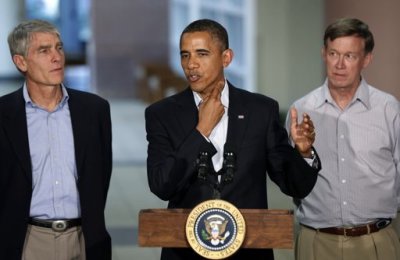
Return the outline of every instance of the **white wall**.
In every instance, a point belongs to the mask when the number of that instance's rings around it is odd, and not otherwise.
[[[320,53],[322,42],[324,26],[324,6],[323,1],[317,0],[304,0],[300,1],[282,0],[278,1],[274,0],[258,0],[258,53],[257,57],[258,61],[257,71],[258,77],[258,92],[265,94],[275,99],[280,103],[280,107],[282,111],[287,110],[292,102],[310,91],[322,83],[324,71]]]

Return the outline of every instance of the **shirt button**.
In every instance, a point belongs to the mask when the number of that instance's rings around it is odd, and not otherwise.
[[[344,179],[343,178],[342,183],[346,183],[346,180]]]
[[[344,135],[340,135],[340,138],[343,139],[344,139]]]
[[[341,161],[344,162],[346,160],[343,158],[341,158]]]
[[[344,200],[343,205],[347,205],[347,202],[345,201]]]

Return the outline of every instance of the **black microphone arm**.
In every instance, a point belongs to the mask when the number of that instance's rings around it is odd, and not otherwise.
[[[197,157],[197,162],[198,178],[204,180],[208,179],[207,178],[207,174],[209,173],[209,157],[208,152],[200,152],[199,155],[198,159]]]
[[[233,149],[230,149],[226,146],[224,150],[223,168],[224,172],[222,176],[221,177],[221,183],[224,184],[230,183],[232,182],[234,178],[234,174],[236,170],[236,155],[233,151]]]

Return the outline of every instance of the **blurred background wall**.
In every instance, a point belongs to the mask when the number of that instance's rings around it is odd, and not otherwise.
[[[107,0],[97,0],[92,2],[91,15],[92,13],[92,37],[89,45],[91,72],[95,75],[93,83],[97,88],[98,92],[109,97],[134,97],[138,94],[135,88],[141,67],[145,64],[151,63],[168,64],[168,1],[150,0],[115,0],[111,2]]]
[[[141,99],[149,103],[180,90],[185,86],[179,66],[179,35],[184,26],[194,19],[207,17],[218,20],[226,26],[229,32],[231,45],[235,52],[235,58],[228,72],[228,78],[240,87],[268,95],[278,100],[283,111],[296,99],[322,83],[324,76],[324,70],[320,55],[324,27],[336,18],[347,16],[357,17],[369,24],[375,36],[376,46],[373,62],[364,75],[370,83],[400,98],[400,91],[397,85],[400,68],[400,50],[396,45],[400,39],[400,31],[397,27],[400,21],[400,16],[396,15],[400,7],[400,2],[396,0],[377,1],[373,0],[358,1],[354,0],[303,0],[299,1],[285,0],[218,0],[116,0],[111,2],[104,0],[1,0],[0,49],[0,80],[19,76],[9,58],[6,38],[8,33],[19,21],[29,18],[41,18],[50,20],[58,25],[68,48],[67,53],[69,69],[67,75],[67,83],[73,87],[95,92],[110,98],[132,98]]]
[[[375,48],[373,62],[363,75],[371,84],[400,98],[400,89],[398,85],[400,74],[400,49],[397,45],[400,39],[400,16],[396,15],[400,8],[400,1],[393,0],[194,0],[0,0],[0,96],[22,86],[23,80],[11,61],[7,43],[7,35],[20,21],[32,18],[46,19],[56,24],[61,32],[67,57],[65,84],[70,87],[96,93],[110,100],[113,126],[113,172],[106,210],[107,226],[113,240],[113,260],[136,259],[158,260],[160,248],[140,248],[137,244],[138,214],[141,209],[165,207],[165,203],[152,194],[148,188],[146,170],[147,143],[144,125],[144,109],[149,104],[183,89],[187,85],[180,68],[179,37],[182,30],[191,21],[200,18],[212,18],[222,23],[227,28],[230,39],[230,46],[235,52],[234,60],[226,72],[228,79],[239,87],[270,96],[279,102],[282,118],[292,102],[321,84],[325,76],[324,66],[320,55],[323,44],[323,33],[327,24],[340,17],[346,16],[357,17],[368,23],[375,36]],[[276,186],[268,182],[268,201],[271,208],[294,208],[291,199],[283,195]],[[293,250],[275,250],[276,260],[293,260]]]
[[[375,45],[373,61],[365,71],[364,75],[371,85],[375,86],[394,95],[400,100],[400,89],[399,85],[400,75],[400,50],[399,46],[400,38],[400,18],[399,14],[400,8],[400,1],[396,0],[385,0],[381,1],[371,0],[358,1],[336,0],[327,0],[325,6],[326,22],[329,23],[340,17],[356,17],[368,23],[374,35]]]
[[[13,63],[12,63],[7,42],[7,36],[10,30],[21,20],[24,15],[22,6],[24,6],[24,0],[14,0],[16,1],[8,0],[0,0],[2,8],[0,8],[0,16],[2,21],[0,24],[0,79],[6,79],[14,77],[19,74],[18,73]]]

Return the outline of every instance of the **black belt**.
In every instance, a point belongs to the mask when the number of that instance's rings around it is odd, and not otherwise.
[[[305,225],[301,224],[308,228],[321,232],[330,234],[355,237],[356,236],[360,236],[373,233],[378,231],[386,227],[391,223],[391,219],[379,219],[378,221],[369,224],[352,227],[338,227],[318,228],[318,229]]]
[[[70,228],[81,225],[81,219],[79,218],[75,219],[71,219],[51,220],[46,220],[30,218],[28,222],[29,224],[41,227],[50,228],[54,231],[58,232],[62,232]]]

